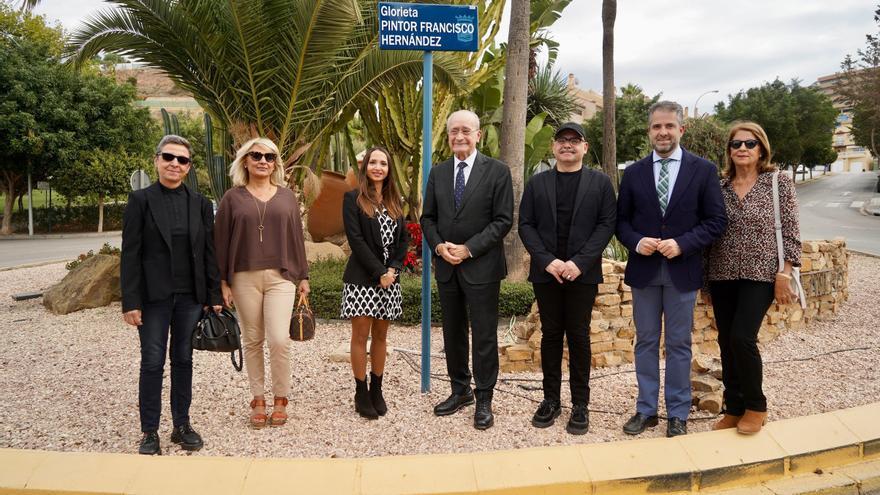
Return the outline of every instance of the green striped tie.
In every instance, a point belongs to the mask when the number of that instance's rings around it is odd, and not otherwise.
[[[670,158],[660,159],[661,166],[657,188],[657,192],[661,210],[661,214],[665,215],[668,202],[669,180],[668,164],[671,160]]]

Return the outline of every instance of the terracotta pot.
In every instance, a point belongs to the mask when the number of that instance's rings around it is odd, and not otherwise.
[[[350,169],[346,176],[336,172],[326,171],[321,172],[321,191],[309,209],[307,224],[307,229],[315,242],[321,242],[326,238],[344,232],[342,213],[342,205],[344,193],[358,186],[354,171]]]

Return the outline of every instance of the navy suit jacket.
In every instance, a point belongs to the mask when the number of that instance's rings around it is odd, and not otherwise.
[[[707,160],[683,150],[683,155],[679,170],[665,214],[662,216],[654,180],[652,154],[627,167],[620,185],[617,210],[617,238],[630,250],[625,275],[625,283],[636,288],[644,288],[658,275],[663,257],[658,251],[647,257],[636,252],[637,243],[644,237],[675,239],[683,253],[668,261],[668,271],[674,286],[680,291],[691,291],[699,289],[702,284],[702,251],[710,246],[726,229],[727,217],[716,166]]]

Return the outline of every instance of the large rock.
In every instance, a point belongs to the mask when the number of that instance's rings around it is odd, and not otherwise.
[[[84,309],[108,306],[111,302],[121,300],[120,279],[120,257],[111,255],[98,254],[88,258],[70,272],[57,284],[46,291],[43,296],[43,303],[45,307],[55,314],[66,314]]]
[[[343,250],[338,246],[329,242],[320,242],[318,243],[306,241],[305,246],[307,261],[312,263],[320,259],[345,259],[347,258]]]

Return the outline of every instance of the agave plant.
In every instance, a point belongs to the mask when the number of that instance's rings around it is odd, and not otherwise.
[[[115,52],[142,61],[167,73],[180,87],[190,92],[208,113],[239,143],[257,134],[276,140],[290,167],[295,162],[317,170],[327,157],[331,136],[345,125],[346,119],[354,114],[355,102],[364,99],[376,101],[383,87],[406,81],[416,84],[422,76],[421,53],[410,51],[384,51],[378,49],[376,2],[356,0],[177,0],[111,0],[116,5],[91,16],[71,38],[67,53],[76,65],[103,51]],[[440,53],[435,58],[435,76],[440,84],[459,88],[464,81],[461,59]]]

